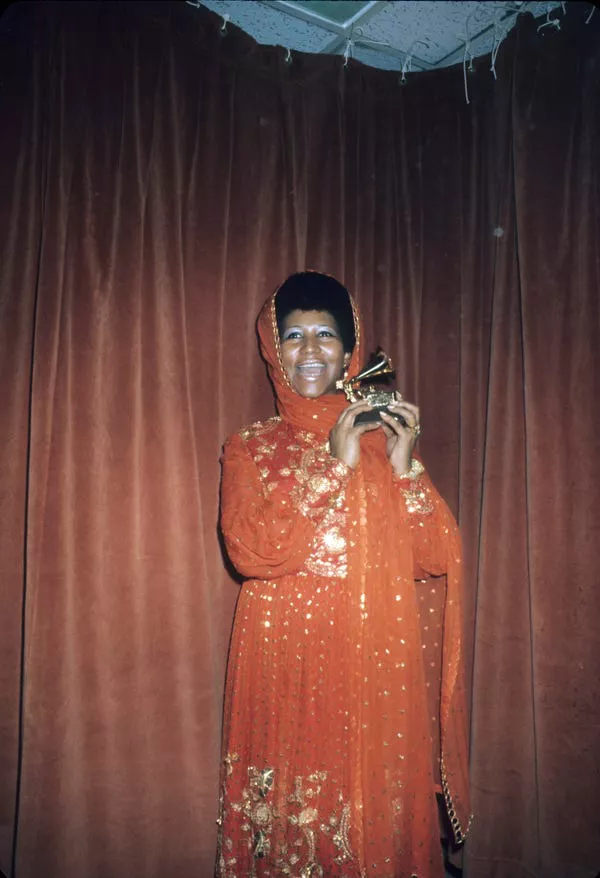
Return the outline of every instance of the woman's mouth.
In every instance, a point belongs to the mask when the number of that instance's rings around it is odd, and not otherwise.
[[[326,365],[318,361],[308,361],[301,364],[297,364],[296,369],[303,378],[307,380],[316,380],[320,378],[326,370]]]

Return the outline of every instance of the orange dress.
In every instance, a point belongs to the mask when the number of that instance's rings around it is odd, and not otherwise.
[[[362,437],[360,465],[354,471],[328,453],[327,437],[346,401],[338,394],[308,401],[293,392],[282,369],[272,296],[258,318],[261,345],[276,391],[280,416],[244,429],[226,441],[223,460],[221,525],[230,559],[246,579],[237,605],[227,674],[217,874],[220,878],[338,876],[342,878],[441,878],[443,872],[436,795],[439,783],[458,844],[465,838],[469,819],[466,740],[461,679],[460,546],[455,520],[423,471],[402,479],[395,476],[387,459],[383,434],[379,430]],[[356,372],[360,361],[360,325],[356,315],[357,342],[349,372]]]

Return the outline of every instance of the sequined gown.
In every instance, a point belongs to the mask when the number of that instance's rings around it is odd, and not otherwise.
[[[443,878],[436,789],[442,790],[457,843],[462,842],[468,828],[469,814],[460,640],[460,546],[455,521],[419,463],[409,478],[395,477],[386,458],[384,437],[378,431],[362,438],[360,466],[354,471],[328,453],[327,435],[344,403],[332,396],[311,407],[293,399],[282,384],[275,331],[268,312],[262,326],[263,354],[271,366],[282,416],[258,423],[229,438],[224,449],[221,525],[230,559],[246,579],[237,604],[227,672],[217,870],[219,878],[335,876],[339,878]]]

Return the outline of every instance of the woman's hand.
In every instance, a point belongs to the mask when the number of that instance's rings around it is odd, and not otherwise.
[[[354,424],[355,419],[358,414],[372,410],[368,402],[362,400],[348,406],[342,413],[330,433],[329,442],[331,456],[341,460],[353,469],[357,467],[360,457],[360,438],[364,433],[381,428],[380,422]]]
[[[410,470],[413,450],[416,444],[420,430],[419,421],[419,410],[417,406],[398,398],[389,408],[394,412],[401,415],[406,422],[407,426],[404,425],[385,411],[381,411],[381,424],[387,439],[387,450],[388,458],[396,474],[400,476]]]

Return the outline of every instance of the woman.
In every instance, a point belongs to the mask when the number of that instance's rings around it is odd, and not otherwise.
[[[463,841],[469,820],[460,646],[460,547],[456,524],[412,451],[420,431],[417,406],[398,400],[394,407],[406,424],[383,412],[381,423],[355,423],[356,416],[370,408],[364,400],[350,405],[336,389],[337,379],[360,371],[361,331],[356,307],[346,289],[334,279],[312,271],[292,275],[266,303],[258,319],[259,342],[276,393],[279,416],[244,429],[226,441],[223,460],[221,525],[230,559],[245,578],[236,612],[227,677],[218,875],[222,878],[253,876],[338,876],[346,878],[437,878],[443,874],[436,792],[443,796],[457,844]]]

